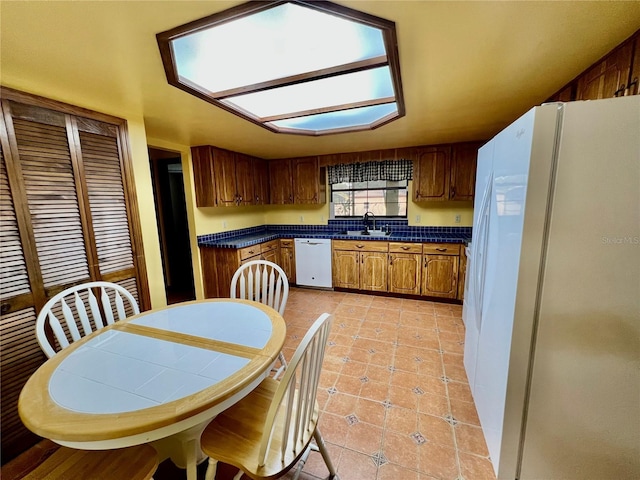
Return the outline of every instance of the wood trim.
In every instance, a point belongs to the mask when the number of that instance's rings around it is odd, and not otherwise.
[[[38,107],[50,109],[59,112],[76,116],[85,117],[103,122],[120,126],[126,125],[126,121],[120,118],[80,107],[33,94],[20,91],[8,87],[0,86],[0,98]]]
[[[385,55],[359,61],[343,64],[328,68],[320,69],[286,77],[282,77],[277,79],[217,92],[210,93],[213,99],[221,100],[240,95],[259,92],[322,79],[344,74],[354,73],[387,65],[387,56]]]
[[[238,345],[226,342],[205,339],[196,336],[167,331],[161,329],[128,323],[119,322],[113,325],[115,330],[168,341],[172,342],[225,353],[246,358],[252,358],[261,353],[260,349]]]
[[[80,173],[84,171],[84,167],[80,141],[77,123],[74,117],[65,115],[67,135],[77,197],[86,255],[88,264],[89,273],[92,280],[101,280],[100,275],[98,261],[98,256],[93,228],[91,209],[88,196],[88,189],[85,175]]]
[[[143,236],[140,221],[140,216],[135,187],[135,183],[131,158],[127,122],[123,119],[123,123],[118,130],[117,142],[120,155],[120,166],[121,166],[123,186],[125,193],[125,201],[131,241],[131,245],[133,252],[134,265],[137,271],[136,277],[139,299],[139,306],[141,311],[147,310],[151,308],[151,304],[148,275],[146,267],[143,245]]]
[[[347,110],[364,107],[371,106],[381,105],[395,102],[395,97],[385,97],[382,98],[350,103],[337,106],[319,108],[310,110],[294,112],[286,114],[277,115],[269,117],[263,117],[259,119],[264,122],[269,122],[312,115],[330,112]]]

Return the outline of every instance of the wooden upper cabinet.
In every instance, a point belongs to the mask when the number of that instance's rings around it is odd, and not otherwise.
[[[238,196],[236,186],[236,161],[234,153],[230,151],[218,148],[210,147],[216,188],[217,206],[233,206],[237,204]]]
[[[278,159],[268,161],[269,174],[270,204],[293,204],[293,198],[292,163],[291,159]]]
[[[250,205],[255,204],[254,187],[254,172],[253,157],[239,153],[234,154],[236,164],[235,169],[235,175],[237,202],[238,205]]]
[[[325,196],[324,179],[320,178],[320,171],[318,163],[318,157],[314,156],[292,160],[294,203],[299,204],[313,204],[324,203],[326,200]]]
[[[217,205],[215,180],[213,168],[213,162],[211,156],[211,149],[208,147],[194,147],[191,149],[192,155],[192,160],[194,176],[194,183],[196,198],[196,203],[197,207],[208,207]]]
[[[324,169],[319,169],[318,156],[293,159],[278,159],[269,161],[269,184],[271,204],[317,204],[326,202],[326,183],[323,177]]]
[[[253,175],[254,197],[254,205],[264,205],[269,203],[269,172],[268,161],[260,158],[253,158]]]
[[[414,201],[418,202],[423,201],[439,201],[448,200],[448,195],[450,183],[450,153],[451,149],[448,145],[444,147],[429,147],[419,150],[417,154],[417,159],[414,163],[414,178],[413,183],[414,197]]]
[[[481,143],[474,142],[472,143],[457,144],[452,147],[449,200],[473,200],[475,191],[477,153]]]
[[[626,42],[612,52],[599,62],[593,66],[578,78],[577,100],[591,100],[616,97],[624,95],[629,79],[633,54],[633,42]]]
[[[251,205],[257,203],[255,199],[255,168],[254,164],[257,159],[247,155],[211,146],[200,146],[191,148],[194,173],[194,179],[197,207]]]

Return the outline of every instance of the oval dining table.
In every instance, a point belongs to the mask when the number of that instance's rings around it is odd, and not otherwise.
[[[197,480],[197,465],[204,457],[199,447],[199,437],[206,425],[218,414],[248,394],[268,375],[284,344],[286,327],[282,316],[272,308],[256,302],[238,299],[211,299],[184,303],[144,312],[108,326],[85,337],[59,352],[41,366],[26,383],[19,398],[18,411],[25,426],[38,435],[68,447],[89,450],[114,449],[146,443],[153,444],[162,460],[170,457],[179,468],[187,468],[187,480]]]

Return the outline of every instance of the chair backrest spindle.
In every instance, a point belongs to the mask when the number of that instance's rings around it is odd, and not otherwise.
[[[306,446],[316,427],[317,419],[316,396],[326,343],[332,319],[331,315],[325,313],[318,318],[306,333],[288,365],[275,393],[267,415],[258,457],[261,466],[265,464],[269,449],[275,435],[279,436],[281,462],[284,462],[288,452],[295,456]],[[285,415],[284,422],[275,422],[279,415]],[[284,425],[281,431],[276,431],[277,424]]]
[[[44,352],[50,359],[56,352],[47,336],[46,327],[48,323],[60,349],[66,348],[69,344],[93,332],[92,321],[96,331],[107,325],[127,317],[125,299],[134,315],[139,313],[139,309],[136,299],[123,287],[117,284],[106,282],[91,282],[68,288],[54,296],[44,305],[36,320],[36,333],[37,339]],[[101,290],[100,297],[101,309],[97,299],[92,290],[95,288]],[[113,306],[108,292],[113,292],[115,306]],[[61,313],[60,317],[53,312],[59,309]],[[69,333],[71,339],[66,335],[65,328]],[[117,320],[114,316],[114,307],[117,315]],[[68,301],[72,302],[73,308],[69,305]],[[107,323],[103,322],[103,313]],[[80,334],[79,326],[83,329]]]
[[[230,293],[230,298],[240,298],[262,303],[275,309],[282,315],[284,311],[288,297],[289,287],[288,281],[286,275],[280,266],[274,263],[264,260],[254,260],[240,266],[235,272],[231,282]]]

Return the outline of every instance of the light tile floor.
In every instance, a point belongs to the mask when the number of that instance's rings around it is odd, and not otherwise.
[[[460,305],[359,294],[292,288],[286,309],[287,337],[284,352],[289,359],[306,330],[322,312],[332,313],[334,317],[318,393],[318,402],[322,411],[319,425],[341,480],[422,480],[445,479],[483,480],[495,478],[463,366],[464,332]],[[319,454],[309,456],[301,478],[307,480],[327,477],[328,472]]]

